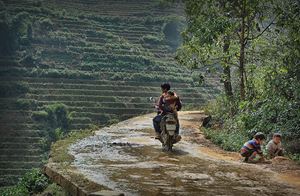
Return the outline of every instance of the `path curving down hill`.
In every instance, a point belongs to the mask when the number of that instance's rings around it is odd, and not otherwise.
[[[84,194],[88,195],[94,192],[99,192],[103,193],[109,191],[114,194],[121,193],[128,195],[234,195],[238,196],[243,195],[300,195],[300,185],[292,185],[288,183],[275,172],[262,166],[243,163],[236,161],[233,153],[229,156],[229,154],[213,151],[213,145],[208,141],[202,138],[202,144],[195,141],[196,135],[199,134],[199,125],[204,115],[202,112],[179,112],[181,127],[180,132],[184,139],[174,146],[174,152],[162,152],[161,143],[153,138],[152,118],[155,114],[150,114],[130,119],[111,126],[100,129],[94,135],[78,141],[72,144],[69,148],[68,154],[74,158],[68,167],[63,163],[57,163],[50,161],[46,167],[46,173],[58,183],[63,185],[69,191],[74,195]],[[299,167],[293,171],[300,172]],[[81,176],[79,177],[69,177],[71,176]]]
[[[173,87],[182,99],[186,108],[199,107],[214,97],[219,91],[219,82],[213,74],[206,78],[203,86],[196,86],[199,70],[194,73],[178,64],[174,60],[176,48],[180,42],[179,32],[184,24],[184,9],[179,3],[169,7],[162,6],[159,0],[23,0],[0,0],[0,10],[5,19],[9,26],[13,27],[11,34],[17,33],[17,37],[12,44],[19,44],[11,54],[0,54],[0,186],[10,185],[16,183],[19,177],[31,168],[41,166],[45,151],[43,147],[46,130],[42,122],[34,120],[33,116],[36,112],[42,116],[46,106],[56,103],[65,104],[72,115],[70,129],[74,131],[95,126],[103,126],[109,123],[124,120],[142,114],[154,111],[148,97],[157,97],[160,93],[159,85],[163,82],[170,82]]]

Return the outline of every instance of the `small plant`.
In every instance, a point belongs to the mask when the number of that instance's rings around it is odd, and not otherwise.
[[[17,185],[7,188],[0,190],[0,195],[3,196],[20,196],[31,195],[35,194],[40,193],[45,190],[48,185],[49,185],[49,181],[47,177],[42,173],[41,169],[32,169],[32,170],[26,173],[20,180]]]

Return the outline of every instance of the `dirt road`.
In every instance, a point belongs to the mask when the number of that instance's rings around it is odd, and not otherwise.
[[[153,114],[137,117],[97,131],[95,135],[82,140],[72,145],[69,151],[76,159],[72,164],[76,169],[88,179],[109,189],[125,193],[125,195],[237,195],[300,195],[299,175],[290,175],[287,171],[294,171],[295,174],[300,171],[299,166],[293,165],[280,173],[272,171],[277,168],[284,168],[280,164],[262,165],[245,164],[240,162],[238,154],[223,151],[204,138],[199,130],[199,126],[203,115],[201,112],[181,112],[179,115],[181,126],[182,141],[175,145],[173,152],[167,153],[162,151],[160,142],[153,138],[154,134],[152,127],[152,120]]]

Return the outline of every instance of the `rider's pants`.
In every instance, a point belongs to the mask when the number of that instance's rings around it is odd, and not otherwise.
[[[155,132],[160,133],[161,133],[160,127],[160,123],[162,119],[163,116],[162,115],[158,115],[154,117],[153,120],[153,126],[155,130]],[[179,134],[179,130],[180,124],[179,126],[179,122],[178,120],[176,127],[176,129],[175,134]]]

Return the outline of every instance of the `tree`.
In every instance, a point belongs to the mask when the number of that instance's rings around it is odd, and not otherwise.
[[[240,101],[246,98],[247,77],[246,70],[246,51],[250,41],[258,38],[266,32],[275,20],[270,20],[273,14],[269,11],[272,5],[269,1],[251,0],[191,0],[184,1],[186,9],[188,26],[186,30],[183,34],[184,40],[184,45],[179,51],[177,60],[191,67],[208,66],[219,64],[222,66],[223,70],[222,80],[224,84],[224,90],[227,97],[232,101],[233,97],[231,74],[231,69],[234,65],[238,68],[239,76],[239,87]],[[264,27],[262,31],[260,27]]]

